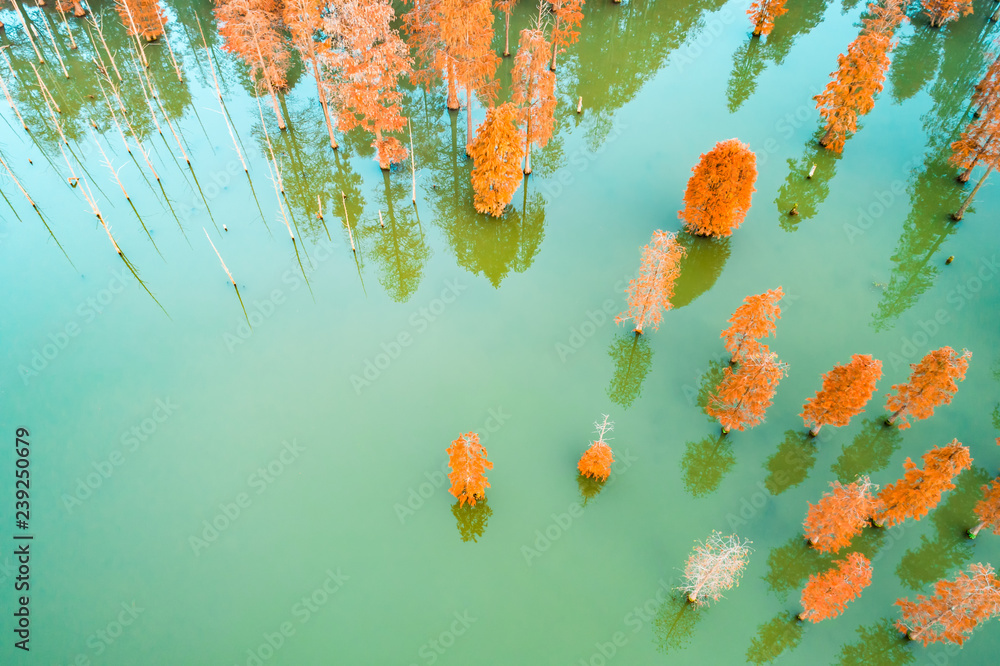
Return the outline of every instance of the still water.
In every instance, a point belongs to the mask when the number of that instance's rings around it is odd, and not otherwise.
[[[413,206],[409,164],[381,173],[364,134],[349,132],[331,152],[311,76],[296,64],[283,103],[290,129],[280,136],[265,106],[297,242],[290,240],[270,177],[264,130],[245,67],[222,53],[208,2],[168,2],[168,35],[184,76],[179,82],[163,42],[147,48],[152,76],[193,166],[188,167],[169,129],[129,111],[160,183],[137,150],[127,154],[100,93],[85,24],[70,19],[80,49],[72,51],[57,12],[28,9],[42,37],[51,21],[71,78],[64,77],[47,41],[39,71],[59,105],[70,153],[142,285],[118,256],[68,172],[32,71],[32,51],[12,11],[1,12],[16,80],[5,75],[31,133],[1,104],[0,151],[41,210],[51,234],[5,173],[0,206],[0,277],[6,285],[0,329],[3,432],[31,431],[31,653],[13,649],[12,616],[5,612],[1,662],[7,664],[723,664],[756,663],[983,664],[995,662],[1000,632],[994,621],[980,628],[960,652],[904,644],[892,628],[896,598],[929,592],[933,582],[972,562],[1000,562],[1000,536],[964,539],[980,489],[1000,465],[1000,363],[995,354],[998,300],[995,182],[988,182],[962,224],[946,219],[964,198],[946,161],[996,31],[984,2],[959,22],[931,32],[922,18],[902,28],[885,89],[840,157],[818,149],[819,120],[812,101],[857,30],[861,3],[791,0],[770,38],[752,41],[744,4],[714,0],[641,0],[587,4],[580,41],[559,58],[556,134],[500,221],[474,214],[465,150],[465,112],[447,113],[443,90],[408,90],[404,114],[412,119],[417,187]],[[970,447],[975,463],[927,518],[855,541],[874,561],[873,585],[838,618],[800,627],[791,622],[804,581],[831,563],[803,546],[800,521],[832,481],[867,473],[880,485],[900,477],[903,461],[956,438]],[[718,242],[690,238],[672,312],[639,342],[611,322],[653,229],[677,230],[684,185],[700,154],[734,135],[757,151],[759,174],[752,210],[735,236]],[[718,333],[744,297],[781,285],[786,295],[773,349],[791,366],[763,425],[723,440],[700,406],[725,356]],[[901,433],[880,427],[885,394],[925,352],[945,345],[973,350],[971,368],[953,403]],[[691,546],[715,529],[752,539],[754,551],[741,585],[710,608],[689,612],[672,592]],[[798,414],[827,369],[867,352],[885,363],[878,391],[863,416],[810,442]],[[472,511],[454,509],[443,474],[450,440],[478,431],[493,463],[487,502]],[[611,415],[617,466],[600,494],[577,482],[576,465],[602,412]],[[13,608],[13,491],[0,502],[3,608]],[[198,32],[200,14],[249,178],[227,130]],[[94,3],[112,50],[126,51],[126,36],[109,3]],[[132,203],[125,199],[96,145],[91,122]],[[140,87],[121,90],[128,109],[145,109]],[[237,283],[245,312],[206,237],[206,230]],[[522,5],[512,17],[513,36],[535,12]],[[1,457],[4,479],[14,476],[13,448]],[[511,60],[498,72],[506,98]]]

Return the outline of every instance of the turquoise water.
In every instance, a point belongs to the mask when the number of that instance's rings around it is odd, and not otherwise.
[[[588,5],[580,41],[559,58],[556,137],[533,157],[534,172],[499,222],[474,214],[464,153],[465,112],[447,113],[442,89],[407,96],[416,151],[417,203],[411,205],[409,164],[383,175],[363,134],[350,133],[330,152],[312,80],[297,67],[284,103],[291,129],[280,136],[265,106],[298,242],[289,240],[271,181],[260,115],[243,67],[221,53],[206,3],[171,5],[168,33],[185,75],[178,83],[163,45],[148,47],[151,71],[193,163],[189,171],[168,129],[157,135],[134,85],[122,92],[163,185],[160,190],[140,155],[130,158],[102,105],[81,24],[72,23],[80,50],[63,50],[72,79],[50,61],[39,70],[61,106],[64,128],[115,238],[162,309],[129,273],[68,174],[32,76],[31,52],[10,11],[2,12],[17,80],[9,83],[32,134],[1,104],[0,150],[43,213],[72,265],[6,175],[0,182],[18,217],[0,202],[0,275],[8,286],[1,329],[4,432],[29,428],[32,472],[31,654],[4,643],[2,663],[187,664],[671,664],[760,662],[786,644],[775,663],[838,663],[845,645],[886,646],[870,663],[991,664],[1000,639],[995,622],[980,628],[960,652],[902,644],[880,622],[897,619],[896,598],[929,592],[933,582],[972,562],[1000,562],[998,536],[964,540],[980,485],[997,473],[998,397],[995,186],[988,181],[962,224],[946,220],[964,197],[945,161],[993,35],[983,2],[972,16],[932,34],[920,18],[902,29],[886,89],[840,157],[815,148],[820,126],[812,101],[857,30],[861,7],[793,0],[768,40],[749,43],[743,4],[635,1]],[[841,617],[797,629],[782,614],[799,612],[798,593],[808,576],[829,566],[801,544],[801,520],[833,480],[867,472],[880,485],[900,477],[903,461],[956,438],[969,446],[976,462],[930,516],[857,542],[873,558],[873,584]],[[728,240],[683,239],[689,249],[672,312],[638,344],[609,320],[624,308],[624,288],[653,229],[674,230],[689,170],[716,141],[736,136],[758,154],[757,192],[745,224]],[[718,333],[744,297],[781,285],[787,294],[772,349],[791,366],[762,425],[724,440],[698,405],[703,382],[725,354]],[[886,393],[926,351],[945,345],[973,350],[971,368],[953,403],[901,434],[878,426]],[[856,353],[871,353],[885,364],[878,392],[864,414],[810,443],[797,413],[827,370]],[[691,546],[715,529],[752,539],[754,551],[741,585],[716,604],[692,614],[672,594]],[[449,442],[468,430],[479,432],[493,462],[486,510],[454,513],[443,475]],[[598,495],[577,483],[575,466],[602,412],[612,415],[617,468]],[[248,182],[221,117],[194,14],[201,14],[252,180]],[[0,505],[4,607],[12,607],[13,492]],[[87,129],[92,117],[149,236],[104,166]],[[113,48],[126,48],[116,16],[104,5],[106,35]],[[238,283],[245,314],[202,229],[206,229]],[[511,33],[527,24],[533,9],[517,7]],[[315,218],[317,194],[325,204],[324,226]],[[498,73],[506,91],[511,61]]]

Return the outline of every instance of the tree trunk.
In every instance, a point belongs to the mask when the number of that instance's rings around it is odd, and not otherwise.
[[[908,405],[904,405],[894,412],[887,418],[885,420],[885,426],[892,426],[900,415],[904,412]]]
[[[968,197],[957,212],[952,215],[953,220],[958,221],[962,220],[966,211],[971,204],[976,194],[987,178],[995,165],[991,164],[976,185]]]
[[[530,154],[532,141],[531,132],[531,116],[529,111],[526,127],[526,146],[524,167],[523,171],[525,175],[531,174]]]
[[[269,86],[269,90],[272,102],[272,105],[277,117],[279,129],[283,131],[286,129],[285,121],[280,109],[276,93],[275,93],[274,89]]]
[[[509,44],[509,39],[510,17],[510,12],[505,12],[505,44],[504,57],[510,57]]]
[[[830,141],[830,139],[833,133],[833,128],[831,125],[826,132],[820,140],[819,143],[822,147],[826,147]]]
[[[383,171],[388,171],[391,165],[391,164],[385,161],[384,158],[382,148],[382,135],[380,130],[376,127],[375,132],[376,144],[378,147],[377,159],[380,167]]]
[[[552,33],[553,45],[553,50],[552,59],[550,67],[550,71],[556,71],[556,60],[559,46],[558,41],[555,36],[559,29],[559,25],[560,19],[558,13],[555,16]]]
[[[448,66],[448,89],[447,108],[451,110],[456,110],[460,108],[460,104],[458,100],[454,71],[454,63],[449,57]]]
[[[314,54],[310,59],[314,71],[314,75],[316,80],[319,97],[323,111],[326,124],[330,140],[331,148],[335,150],[339,147],[335,138],[330,116],[327,99],[321,83],[319,69]]]
[[[822,426],[822,424],[821,424],[814,426],[809,432],[810,436],[814,438],[817,437],[819,433]]]
[[[986,521],[981,521],[972,529],[968,533],[969,538],[975,539],[978,534],[982,528],[986,526]]]
[[[467,85],[466,88],[467,116],[467,137],[465,151],[467,157],[471,156],[471,144],[473,140],[472,115],[471,112],[471,87]]]

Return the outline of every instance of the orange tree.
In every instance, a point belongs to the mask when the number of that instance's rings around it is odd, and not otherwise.
[[[684,197],[685,207],[678,214],[688,232],[696,235],[720,237],[730,236],[743,221],[750,207],[757,173],[755,155],[748,146],[736,139],[718,142],[711,151],[701,155],[699,163],[692,169],[693,173],[688,182]]]

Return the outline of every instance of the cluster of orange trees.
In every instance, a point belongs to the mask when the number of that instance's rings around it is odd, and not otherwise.
[[[394,135],[408,124],[401,112],[399,82],[403,77],[428,88],[444,81],[447,85],[447,107],[455,111],[461,107],[460,93],[464,93],[467,121],[467,153],[473,160],[472,184],[477,211],[499,217],[509,203],[524,174],[531,173],[531,148],[545,146],[553,134],[555,103],[555,72],[558,54],[579,37],[583,0],[542,1],[533,27],[521,31],[512,74],[510,102],[494,107],[500,88],[495,77],[500,58],[492,49],[494,15],[491,0],[416,0],[401,18],[408,43],[390,26],[395,16],[390,0],[217,0],[216,13],[225,48],[246,63],[261,95],[268,95],[280,129],[287,127],[277,97],[284,87],[293,49],[314,74],[332,148],[338,147],[334,130],[347,131],[359,126],[373,135],[379,164],[384,170],[406,158],[408,152]],[[471,108],[475,97],[488,107],[485,121],[473,132]],[[509,18],[516,0],[503,0],[495,6],[505,14],[507,31],[505,55],[509,55]],[[143,29],[138,32],[154,39],[158,33]],[[155,8],[156,2],[142,0]]]

